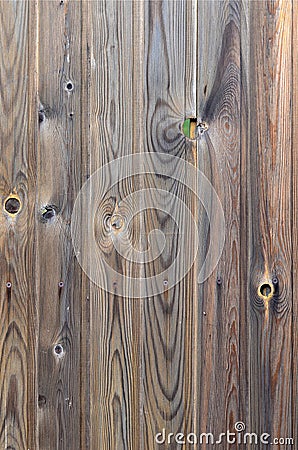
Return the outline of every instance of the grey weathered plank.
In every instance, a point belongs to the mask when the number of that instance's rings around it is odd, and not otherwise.
[[[249,412],[251,428],[257,433],[268,432],[273,437],[292,437],[292,345],[292,308],[293,302],[292,279],[292,239],[291,235],[292,195],[292,158],[291,153],[292,131],[291,117],[292,85],[292,2],[282,1],[272,2],[255,2],[251,8],[250,21],[250,69],[248,130],[245,126],[244,131],[249,133],[249,145],[247,159],[248,174],[247,181],[249,187],[247,203],[247,262],[249,292],[248,301],[248,334],[249,358],[247,368],[249,375]],[[258,289],[262,283],[271,283],[273,296],[261,297]]]
[[[211,181],[220,198],[225,216],[225,245],[221,259],[213,274],[199,289],[199,341],[198,348],[199,408],[198,425],[200,432],[212,432],[216,436],[228,429],[233,433],[235,421],[240,420],[240,382],[239,373],[240,341],[240,319],[239,315],[240,293],[241,217],[240,192],[241,180],[240,176],[241,164],[240,158],[241,98],[241,79],[242,75],[241,56],[241,28],[246,12],[241,2],[231,1],[222,2],[198,2],[198,92],[197,99],[199,119],[207,123],[208,129],[201,137],[198,150],[198,166]],[[213,242],[208,243],[208,224],[202,221],[203,249],[207,250],[210,245],[217,245]],[[201,259],[205,258],[205,253],[201,252]],[[226,449],[226,444],[222,442],[222,446]]]
[[[34,211],[35,181],[34,174],[35,160],[34,125],[36,116],[35,73],[36,38],[34,26],[36,22],[35,4],[26,2],[0,2],[0,184],[1,205],[0,224],[1,229],[0,238],[1,297],[0,316],[0,352],[1,358],[0,387],[0,448],[26,449],[35,445],[36,433],[36,369],[35,346],[35,323],[36,317],[34,279],[34,242],[32,238],[34,227]],[[10,216],[5,210],[5,201],[8,195],[19,197],[20,209]]]
[[[140,147],[138,137],[141,131],[140,103],[143,99],[139,82],[142,68],[139,60],[142,56],[142,2],[88,2],[88,29],[86,30],[90,78],[88,99],[90,106],[89,126],[86,132],[90,129],[88,149],[90,174],[109,161],[134,152]],[[93,284],[90,289],[90,449],[130,449],[141,448],[140,437],[140,409],[139,405],[140,387],[140,313],[141,303],[137,299],[125,298],[117,295],[117,276],[115,276],[115,293],[108,293]],[[118,208],[120,201],[134,189],[135,183],[131,180],[121,182],[112,189],[108,189],[100,205],[94,205],[94,209],[100,207],[99,236],[103,237],[106,247],[102,250],[101,255],[109,266],[128,276],[133,274],[134,265],[116,256],[112,239],[117,239],[117,232],[109,225],[111,217]],[[111,174],[107,171],[106,178],[113,175],[113,180],[117,181],[117,173]],[[136,220],[134,232],[138,231],[138,224]],[[99,252],[98,247],[91,252]]]
[[[292,210],[292,235],[293,239],[292,256],[293,257],[292,266],[293,299],[292,314],[293,321],[292,328],[292,367],[291,367],[293,383],[292,390],[292,436],[296,441],[298,434],[298,305],[297,301],[298,291],[298,213],[298,154],[297,150],[298,138],[298,91],[297,87],[298,79],[298,27],[294,25],[298,23],[298,3],[293,1],[293,34],[292,43],[293,73],[292,96],[293,114],[292,119],[293,123],[292,148],[292,165],[293,169],[292,184],[293,195]]]
[[[152,229],[159,229],[166,235],[166,245],[163,254],[157,259],[144,267],[145,276],[153,276],[164,270],[165,283],[176,285],[171,289],[165,288],[161,294],[144,299],[142,363],[143,367],[143,431],[144,449],[161,448],[155,441],[155,435],[165,429],[167,433],[178,433],[185,430],[195,431],[197,413],[196,356],[193,352],[193,346],[197,341],[197,300],[195,295],[197,283],[197,271],[195,266],[180,283],[175,284],[177,273],[172,274],[172,280],[168,268],[177,258],[182,266],[184,253],[179,258],[178,249],[182,241],[182,252],[188,253],[188,245],[192,245],[191,241],[185,242],[186,230],[179,230],[171,218],[162,213],[167,203],[171,205],[174,217],[184,213],[173,199],[165,197],[156,202],[156,210],[146,211],[143,220],[143,232],[147,236]],[[196,142],[187,141],[181,132],[182,125],[185,117],[196,117],[196,19],[197,15],[196,2],[155,2],[145,2],[145,60],[144,65],[145,75],[144,90],[145,96],[143,128],[144,132],[143,140],[144,152],[160,152],[172,157],[165,162],[161,157],[158,168],[169,174],[161,178],[153,176],[144,180],[145,186],[167,190],[182,200],[196,217],[197,200],[183,185],[171,177],[176,164],[175,157],[179,157],[197,166]],[[177,444],[173,442],[165,448],[176,448]]]
[[[80,410],[81,404],[80,393],[80,356],[81,352],[80,339],[80,316],[84,294],[82,290],[82,272],[74,256],[70,231],[70,222],[73,205],[79,190],[84,172],[81,159],[81,62],[81,2],[40,1],[38,5],[38,70],[39,120],[37,166],[36,207],[36,253],[37,263],[36,280],[39,302],[38,365],[38,428],[39,434],[38,449],[77,449],[80,441]]]

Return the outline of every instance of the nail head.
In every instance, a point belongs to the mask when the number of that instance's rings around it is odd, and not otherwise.
[[[69,80],[66,84],[66,90],[69,92],[73,90],[74,86],[72,82],[70,81]]]

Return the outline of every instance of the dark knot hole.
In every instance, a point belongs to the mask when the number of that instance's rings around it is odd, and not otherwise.
[[[9,197],[5,202],[4,207],[7,213],[14,215],[18,213],[20,209],[21,205],[20,201],[18,198],[14,197]]]

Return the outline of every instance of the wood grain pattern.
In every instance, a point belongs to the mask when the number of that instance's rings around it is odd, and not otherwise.
[[[35,263],[33,242],[34,224],[34,200],[35,192],[34,167],[34,134],[28,125],[34,123],[36,94],[35,77],[35,37],[34,33],[35,15],[35,5],[24,2],[0,2],[0,117],[0,184],[1,206],[0,224],[1,280],[0,343],[1,364],[0,387],[0,448],[23,449],[35,444],[35,429],[30,422],[36,423],[36,385],[35,332],[34,325],[36,317],[34,284],[32,284]],[[5,198],[10,195],[16,195],[20,198],[21,207],[18,213],[11,216],[4,211]],[[34,30],[28,29],[31,22]]]
[[[228,1],[224,2],[209,2],[208,8],[201,5],[198,27],[199,38],[198,79],[198,117],[210,126],[199,142],[199,166],[210,180],[219,194],[225,214],[226,230],[225,247],[220,261],[214,273],[199,289],[198,301],[199,305],[200,331],[198,375],[200,382],[200,393],[199,397],[200,411],[206,412],[199,415],[199,430],[212,432],[217,436],[226,429],[233,430],[236,422],[240,419],[240,381],[239,374],[240,342],[239,334],[240,330],[239,305],[240,301],[240,259],[241,249],[240,232],[241,226],[240,187],[241,183],[240,172],[241,80],[241,22],[245,16],[245,11],[240,2]],[[201,230],[208,236],[208,224]],[[204,251],[200,258],[206,257]],[[211,28],[213,33],[208,33]]]
[[[142,37],[142,6],[136,2],[88,2],[88,18],[87,43],[90,72],[89,91],[90,113],[89,127],[85,129],[86,134],[90,128],[88,151],[90,174],[106,163],[114,159],[134,152],[140,145],[136,138],[139,134],[140,120],[139,103],[141,99],[139,80],[141,75],[139,71]],[[128,449],[141,448],[139,395],[140,397],[140,301],[136,299],[123,298],[117,295],[117,277],[115,283],[115,293],[106,293],[93,285],[90,288],[90,378],[90,449]],[[103,219],[100,224],[100,231],[104,233],[104,221],[110,218],[117,209],[120,202],[134,188],[134,184],[124,180],[108,191],[101,206]],[[117,258],[112,242],[113,229],[106,234],[107,252],[103,255],[110,266],[127,275],[133,275],[134,267],[130,262]],[[136,221],[136,234],[139,226]]]
[[[295,444],[278,442],[272,448],[297,448],[298,372],[297,357],[298,159],[297,155],[298,135],[298,2],[294,0],[133,0],[33,0],[28,1],[0,0],[0,297],[0,449],[31,450],[172,450],[181,448],[174,435],[196,433],[199,449],[215,448],[199,434],[213,432],[215,440],[228,429],[232,434],[236,421],[243,421],[248,433],[269,433],[271,438],[294,438]],[[151,174],[135,175],[118,181],[118,172],[105,172],[106,193],[97,205],[91,193],[86,197],[87,215],[95,219],[96,246],[91,248],[86,229],[80,229],[83,245],[88,251],[88,264],[92,264],[94,253],[99,252],[98,267],[103,260],[117,272],[110,293],[94,284],[80,267],[73,248],[71,236],[71,216],[79,190],[97,169],[122,156],[141,153],[145,161],[148,152],[163,153]],[[214,272],[202,285],[197,283],[198,274],[212,242],[208,216],[201,202],[172,175],[177,168],[175,156],[183,161],[187,181],[187,162],[200,169],[216,189],[225,214],[226,232],[224,251]],[[190,230],[183,233],[165,209],[181,218],[185,213],[179,199],[191,210],[199,229],[198,258],[186,275],[170,289],[169,284],[180,275],[178,269],[171,276],[170,265],[178,256],[183,266],[196,242]],[[166,243],[161,256],[143,264],[118,255],[115,247],[123,242],[123,222],[131,245],[138,252],[150,251],[156,229],[163,231]],[[142,286],[136,291],[131,280],[126,281],[132,295],[120,296],[121,275],[133,278],[151,277],[164,271],[161,294],[151,295]],[[229,443],[223,438],[219,449],[268,448],[264,444]],[[7,214],[4,202],[9,195],[18,197],[22,206],[17,214]],[[183,135],[183,121],[192,117],[192,138]],[[155,435],[165,429],[166,441],[157,444]],[[126,197],[138,191],[143,193],[131,203]],[[163,195],[146,192],[146,188],[163,189]],[[156,206],[134,214],[149,202]],[[132,221],[126,224],[127,216],[135,214]],[[197,448],[186,442],[183,449]],[[116,214],[120,223],[111,225]],[[161,168],[167,175],[155,175]],[[108,180],[117,181],[109,188]]]
[[[266,3],[257,3],[251,10],[250,19],[251,35],[250,46],[249,129],[250,139],[249,158],[250,170],[248,178],[249,189],[247,234],[248,238],[248,262],[250,310],[249,319],[249,380],[251,425],[258,433],[263,430],[276,437],[292,436],[291,418],[292,414],[292,350],[292,278],[291,274],[292,262],[291,214],[292,210],[291,142],[292,136],[291,116],[292,22],[292,7],[288,1],[275,1]],[[257,292],[259,284],[275,278],[279,279],[274,294],[269,300],[261,299]]]
[[[154,297],[144,299],[143,364],[143,407],[144,417],[143,438],[145,450],[161,447],[155,441],[155,435],[165,429],[167,433],[176,434],[188,428],[195,431],[197,411],[194,407],[197,395],[195,369],[196,356],[192,352],[193,345],[197,339],[196,324],[197,304],[195,296],[197,271],[195,266],[184,279],[171,290],[165,288],[164,293]],[[196,144],[186,140],[181,132],[184,117],[196,117],[196,88],[195,84],[196,66],[196,7],[195,2],[156,2],[145,3],[145,89],[144,151],[165,153],[173,157],[178,156],[196,165]],[[161,229],[166,237],[166,246],[162,256],[144,268],[147,277],[165,270],[165,281],[171,275],[166,272],[169,265],[177,258],[180,239],[187,245],[173,221],[163,215],[164,206],[162,200],[156,203],[156,210],[146,212],[144,219],[144,231],[147,236],[152,229]],[[174,158],[166,163],[169,176],[160,178],[152,177],[146,184],[156,189],[165,189],[181,198],[195,216],[197,207],[196,202],[182,184],[170,177],[176,164]],[[183,213],[174,203],[170,209],[178,216]],[[173,442],[164,448],[176,448],[177,443]],[[160,157],[160,167],[165,164]],[[190,378],[187,374],[193,374]]]
[[[297,439],[298,433],[298,360],[297,356],[298,352],[298,304],[296,300],[298,293],[298,216],[297,212],[298,204],[298,154],[297,150],[298,138],[298,91],[297,87],[298,75],[298,27],[294,25],[298,22],[298,6],[297,2],[293,2],[293,16],[292,55],[293,67],[292,90],[293,119],[292,136],[292,190],[293,194],[292,209],[292,234],[293,242],[292,253],[293,257],[292,266],[292,281],[293,285],[292,324],[292,369],[291,367],[293,384],[292,389],[292,436]]]
[[[38,420],[39,434],[38,449],[76,449],[80,440],[80,358],[81,354],[80,335],[80,322],[81,306],[84,301],[82,287],[82,272],[75,259],[70,234],[70,222],[73,205],[79,190],[84,173],[82,166],[81,147],[81,38],[79,31],[81,26],[81,6],[79,2],[57,2],[47,1],[38,3],[38,40],[39,44],[38,61],[39,127],[38,136],[36,210],[36,253],[37,263],[36,280],[39,302],[38,367]]]

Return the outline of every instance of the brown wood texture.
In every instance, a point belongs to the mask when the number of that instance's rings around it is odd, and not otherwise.
[[[250,16],[252,37],[250,47],[250,86],[249,107],[250,127],[249,148],[250,170],[248,180],[249,191],[248,198],[248,213],[250,220],[247,230],[248,236],[248,262],[247,267],[250,303],[249,316],[249,338],[248,343],[250,366],[249,381],[251,426],[258,432],[264,429],[273,436],[292,436],[293,395],[292,349],[294,343],[292,339],[292,319],[293,301],[292,278],[292,230],[291,226],[292,204],[292,158],[291,154],[292,128],[291,120],[292,112],[292,4],[284,1],[266,3],[258,3],[251,10]],[[278,282],[273,298],[261,301],[255,293],[259,283],[273,280],[275,276]],[[257,378],[260,383],[253,383]]]
[[[297,357],[298,345],[298,304],[296,299],[298,294],[298,216],[297,212],[298,204],[298,154],[297,150],[298,134],[298,91],[295,87],[298,81],[298,55],[297,51],[298,47],[298,27],[294,25],[298,22],[298,6],[297,2],[293,2],[293,19],[292,54],[293,65],[292,88],[293,95],[292,100],[293,115],[292,138],[292,175],[293,190],[292,213],[293,250],[292,273],[293,292],[292,327],[292,369],[293,391],[292,433],[294,437],[298,435],[298,423],[297,419],[298,409],[298,404],[297,400],[298,396],[298,361]]]
[[[81,22],[81,4],[77,2],[62,3],[64,2],[38,2],[38,57],[37,66],[38,76],[39,116],[36,185],[36,256],[37,268],[35,276],[37,288],[39,317],[38,350],[38,446],[43,449],[57,448],[62,449],[77,448],[80,438],[80,423],[81,373],[80,318],[84,295],[82,288],[82,272],[76,262],[71,239],[70,222],[73,205],[82,183],[84,172],[82,165],[83,157],[81,150],[81,87],[82,83],[81,68],[82,61],[81,50],[81,35],[77,32]]]
[[[34,246],[35,224],[35,194],[36,190],[35,159],[35,138],[34,127],[36,115],[36,78],[35,74],[36,34],[36,14],[33,6],[26,2],[0,2],[0,46],[1,50],[0,75],[1,92],[0,111],[1,118],[0,133],[0,178],[1,202],[4,206],[7,196],[18,197],[20,204],[19,214],[13,216],[1,209],[1,232],[0,237],[1,259],[0,353],[1,357],[0,394],[0,448],[28,448],[35,443],[36,406],[37,378],[36,343],[36,330],[38,326],[34,278],[35,268],[35,251]],[[28,23],[32,24],[31,30]]]
[[[298,2],[294,0],[149,0],[32,0],[24,1],[0,0],[0,259],[1,280],[0,327],[0,449],[31,450],[144,450],[189,448],[217,449],[269,448],[259,440],[262,433],[268,433],[272,449],[297,448],[297,373],[297,349],[298,159],[297,155],[298,135]],[[201,284],[197,280],[210,246],[221,245],[213,239],[206,209],[187,186],[190,179],[188,164],[199,169],[214,186],[224,211],[226,236],[222,255],[213,273]],[[152,153],[158,154],[147,174],[137,174],[137,159],[128,166],[131,176],[119,179],[124,167],[106,168],[95,187],[106,189],[102,198],[86,190],[81,217],[94,217],[96,246],[91,246],[88,230],[77,222],[74,228],[82,243],[87,270],[80,266],[80,253],[73,244],[71,231],[78,195],[97,170],[120,157],[141,154],[144,163]],[[180,281],[179,275],[196,243],[190,227],[181,231],[177,223],[189,211],[198,227],[198,258]],[[106,291],[91,280],[85,272],[94,268],[110,281],[112,288]],[[156,229],[164,234],[163,254],[145,263],[141,259],[159,246]],[[217,445],[201,433],[214,433],[214,442],[228,430],[236,435],[238,442],[228,442],[226,436]],[[192,118],[191,138],[183,136],[184,118]],[[243,442],[245,432],[258,434],[258,443],[248,443]],[[140,280],[154,277],[157,294]],[[244,422],[245,431],[236,433],[235,422]],[[165,442],[158,443],[155,436],[165,430]],[[173,272],[170,265],[177,258],[180,264]],[[112,280],[104,264],[116,271]],[[202,189],[198,175],[196,189]]]
[[[198,95],[197,99],[199,119],[205,121],[209,127],[208,131],[203,135],[198,145],[198,163],[219,193],[224,210],[226,226],[226,235],[224,251],[216,270],[208,280],[200,286],[197,300],[199,305],[199,332],[200,340],[198,348],[199,410],[206,413],[199,414],[198,429],[202,432],[212,432],[217,436],[225,430],[233,430],[235,422],[241,419],[241,383],[239,366],[240,350],[240,325],[241,279],[240,274],[241,238],[240,234],[241,226],[241,176],[241,107],[242,99],[241,84],[243,71],[246,61],[241,62],[241,26],[247,19],[247,7],[240,2],[228,2],[210,2],[208,7],[204,7],[198,17]],[[201,232],[206,235],[208,231],[205,225]],[[214,34],[207,31],[213,29]]]
[[[138,2],[87,2],[87,19],[88,27],[86,31],[89,67],[89,87],[88,98],[90,115],[89,125],[84,131],[90,130],[88,146],[90,174],[112,160],[134,152],[135,147],[139,145],[136,137],[138,130],[139,73],[136,67],[138,63],[138,45],[140,25],[138,21]],[[90,448],[139,448],[140,430],[140,408],[139,404],[140,372],[140,300],[117,297],[117,284],[114,293],[107,293],[93,285],[90,288],[90,405],[89,444]],[[113,245],[111,233],[104,230],[104,223],[118,208],[120,201],[135,185],[129,181],[124,180],[108,191],[101,204],[102,216],[100,231],[106,238],[106,251],[104,255],[108,264],[128,276],[133,273],[134,267],[130,262],[117,258]],[[139,226],[135,223],[136,233]]]

